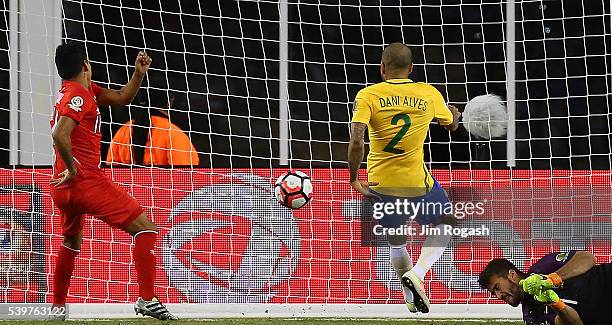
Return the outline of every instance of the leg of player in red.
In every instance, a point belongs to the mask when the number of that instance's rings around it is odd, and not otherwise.
[[[63,236],[63,241],[59,249],[53,277],[53,304],[54,308],[51,317],[56,320],[64,320],[66,317],[65,305],[71,279],[75,265],[75,260],[80,251],[82,240],[82,213],[70,204],[70,199],[74,190],[70,187],[63,186],[58,188],[51,187],[51,195],[60,212],[60,217]]]
[[[154,291],[154,287],[156,271],[156,259],[154,253],[154,246],[157,236],[157,228],[155,224],[147,218],[146,214],[142,213],[129,225],[124,230],[132,235],[134,239],[134,245],[132,253],[136,269],[140,295],[134,307],[136,314],[148,315],[163,320],[171,320],[176,319],[157,298]]]
[[[53,304],[54,308],[51,316],[56,320],[64,320],[66,316],[66,299],[75,264],[75,260],[80,250],[82,239],[82,231],[79,231],[77,234],[65,236],[57,256],[55,270],[53,278]]]
[[[157,227],[147,216],[138,202],[123,189],[106,177],[98,179],[96,187],[84,192],[79,196],[82,203],[88,206],[88,212],[111,226],[125,231],[133,236],[133,246],[132,255],[135,266],[139,288],[139,297],[134,307],[136,313],[153,317],[163,320],[169,320],[176,319],[157,298],[154,291],[154,287],[156,271],[156,259],[154,253],[154,249],[157,236]]]
[[[156,226],[147,218],[146,214],[141,213],[125,230],[134,236],[133,258],[135,263],[139,287],[140,297],[135,306],[135,311],[141,314],[155,317],[161,319],[175,319],[159,301],[156,297],[154,292],[154,288],[156,269],[156,259],[154,253],[154,245],[156,240],[157,232]],[[53,294],[53,306],[60,308],[65,308],[66,299],[75,264],[75,259],[80,250],[82,241],[82,229],[73,235],[69,234],[65,234],[63,243],[60,248],[56,262],[56,266],[54,275]],[[61,313],[59,319],[65,319],[65,313]],[[82,219],[79,215],[78,219]]]
[[[56,266],[53,281],[54,279],[53,294],[53,304],[58,307],[66,305],[66,298],[70,284],[70,280],[74,269],[75,259],[79,252],[79,249],[70,248],[76,244],[66,244],[72,242],[69,240],[64,240],[64,242],[60,248],[56,262]],[[80,244],[76,247],[80,248]]]
[[[82,239],[82,215],[70,212],[77,207],[81,211],[97,216],[101,220],[113,227],[121,229],[132,235],[134,244],[132,253],[137,275],[140,296],[137,301],[134,308],[136,313],[153,317],[163,320],[176,319],[157,298],[154,291],[154,287],[156,271],[156,259],[154,253],[154,248],[157,235],[157,227],[147,216],[135,199],[106,177],[101,177],[92,182],[77,182],[73,188],[56,189],[52,191],[55,202],[62,211],[61,215],[64,240],[58,255],[54,277],[53,296],[53,304],[58,307],[65,306],[67,294],[75,264],[75,258],[80,250]]]

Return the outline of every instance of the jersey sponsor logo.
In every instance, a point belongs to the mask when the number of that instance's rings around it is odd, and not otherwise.
[[[557,262],[565,262],[569,254],[567,253],[569,252],[564,252],[557,254],[555,258]]]
[[[74,96],[76,97],[73,97],[68,105],[70,108],[77,112],[79,112],[83,109],[81,108],[84,102],[83,98],[79,96]]]
[[[357,112],[358,105],[358,101],[359,100],[355,99],[353,105],[353,107],[352,112],[355,113]]]

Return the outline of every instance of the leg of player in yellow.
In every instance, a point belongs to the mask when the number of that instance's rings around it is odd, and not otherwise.
[[[430,270],[432,266],[442,255],[453,235],[446,235],[443,228],[450,225],[453,228],[456,224],[456,217],[448,215],[442,218],[441,222],[433,227],[439,229],[438,235],[429,235],[426,239],[422,247],[420,255],[416,265],[402,276],[402,284],[414,294],[414,303],[417,309],[424,313],[429,312],[430,305],[429,300],[425,293],[423,283],[426,273]]]
[[[410,256],[407,251],[406,244],[406,240],[405,236],[389,236],[388,240],[390,244],[390,261],[399,280],[402,282],[402,276],[413,268],[413,264]],[[414,303],[414,296],[411,290],[407,287],[403,285],[403,294],[406,305],[410,312],[414,313],[418,311]]]

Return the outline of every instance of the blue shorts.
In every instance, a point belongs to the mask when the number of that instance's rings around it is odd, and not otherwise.
[[[397,228],[406,225],[407,221],[414,219],[421,225],[436,224],[440,223],[446,214],[444,210],[449,211],[450,201],[446,192],[434,178],[434,186],[429,192],[421,196],[407,198],[381,194],[374,191],[373,192],[380,196],[382,201],[374,203],[374,217],[383,228]],[[400,201],[400,211],[393,209],[384,210],[381,216],[376,214],[377,203],[380,211],[381,203],[388,205],[390,203],[396,207]],[[404,208],[408,206],[408,211]],[[407,214],[406,211],[412,212]]]

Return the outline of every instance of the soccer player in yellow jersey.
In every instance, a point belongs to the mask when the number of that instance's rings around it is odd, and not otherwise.
[[[452,236],[444,233],[444,227],[454,226],[457,220],[451,215],[445,215],[443,209],[423,203],[439,203],[442,207],[450,203],[446,193],[429,172],[424,163],[423,145],[432,119],[452,131],[457,130],[460,114],[456,107],[446,104],[440,92],[431,85],[407,79],[413,68],[411,49],[402,43],[392,43],[383,51],[380,69],[383,82],[361,89],[355,99],[348,156],[351,186],[365,196],[374,200],[374,216],[384,229],[403,228],[410,217],[422,225],[433,224],[432,228],[439,228],[440,234],[427,236],[417,263],[414,267],[406,249],[406,234],[386,234],[390,245],[390,260],[404,288],[404,296],[408,309],[412,312],[429,312],[429,302],[422,285],[425,275],[443,253]],[[369,132],[370,146],[367,163],[368,181],[358,180],[358,173],[364,154],[364,133],[367,128]],[[407,203],[413,204],[411,210],[405,209]],[[375,214],[383,210],[382,216]],[[414,210],[415,206],[422,209]]]

